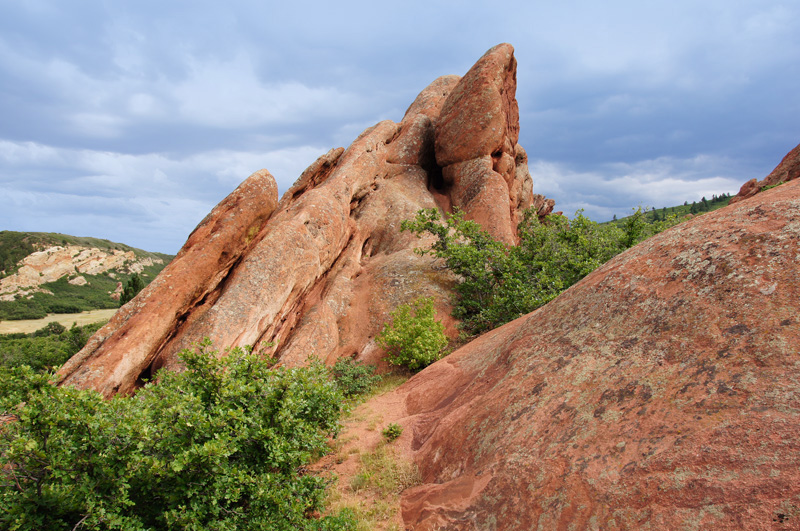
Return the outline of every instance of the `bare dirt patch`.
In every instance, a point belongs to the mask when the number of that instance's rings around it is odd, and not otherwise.
[[[356,407],[343,422],[343,429],[333,444],[333,452],[313,465],[312,469],[318,473],[335,475],[338,481],[331,488],[329,499],[329,510],[334,513],[344,508],[350,509],[358,519],[357,531],[398,531],[405,529],[400,510],[400,495],[402,491],[420,482],[418,469],[411,458],[411,430],[405,431],[396,440],[388,442],[381,432],[391,423],[398,423],[405,416],[404,397],[392,391],[403,380],[396,380],[380,393]]]

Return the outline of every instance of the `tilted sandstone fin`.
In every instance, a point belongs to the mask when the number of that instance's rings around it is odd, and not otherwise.
[[[433,258],[415,253],[415,248],[431,244],[432,237],[420,238],[400,230],[401,223],[423,208],[438,208],[445,213],[457,206],[503,241],[512,242],[521,210],[533,204],[532,185],[524,150],[517,144],[519,123],[514,96],[516,64],[510,44],[492,48],[464,78],[446,75],[431,82],[409,107],[401,122],[384,121],[364,131],[347,149],[333,149],[313,163],[279,201],[269,219],[246,246],[220,242],[239,239],[236,227],[248,222],[235,219],[229,232],[196,231],[171,269],[190,272],[195,259],[204,273],[185,277],[194,287],[179,297],[173,297],[175,273],[156,280],[131,308],[125,307],[62,372],[65,383],[100,389],[107,395],[132,391],[140,378],[163,368],[179,367],[179,352],[208,336],[218,348],[249,345],[287,365],[304,365],[310,356],[330,362],[345,356],[382,364],[381,351],[373,340],[398,305],[431,295],[451,337],[457,335],[450,304],[456,279],[450,273],[432,267]],[[459,153],[462,142],[477,146],[466,159],[443,168],[438,161],[440,150]],[[216,269],[204,255],[187,254],[203,245],[222,245],[227,253]],[[462,172],[448,182],[448,172],[457,164],[479,167],[480,171]],[[471,119],[493,127],[458,129]],[[495,105],[503,115],[488,115]],[[159,321],[153,331],[147,331],[153,321]]]
[[[790,151],[783,159],[779,165],[766,177],[760,181],[754,178],[743,184],[736,196],[731,198],[730,204],[734,204],[738,202],[753,196],[762,191],[766,186],[773,186],[796,179],[800,176],[800,144]]]
[[[141,376],[150,376],[149,367],[163,344],[180,332],[186,316],[205,299],[214,298],[219,285],[229,270],[256,239],[277,205],[277,186],[273,177],[265,170],[260,170],[247,179],[211,211],[192,233],[176,257],[146,288],[114,315],[112,319],[91,338],[86,346],[60,369],[57,375],[62,384],[94,388],[107,397],[117,393],[131,393]]]
[[[532,186],[527,167],[527,157],[518,145],[519,129],[519,112],[516,97],[516,63],[513,47],[508,44],[500,44],[489,50],[459,82],[445,102],[435,127],[435,150],[437,163],[442,168],[443,182],[449,189],[453,207],[463,211],[466,219],[477,221],[495,238],[510,245],[517,242],[516,228],[519,221],[518,210],[530,206]]]

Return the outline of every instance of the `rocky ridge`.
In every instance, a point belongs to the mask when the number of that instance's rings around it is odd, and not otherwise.
[[[47,247],[31,254],[21,260],[15,273],[0,279],[0,301],[12,301],[20,297],[28,297],[37,292],[50,293],[39,286],[58,280],[63,277],[69,277],[69,284],[84,285],[88,282],[83,275],[96,275],[109,272],[113,278],[114,272],[127,273],[141,273],[145,267],[163,263],[163,259],[156,257],[137,257],[134,251],[114,250],[104,251],[100,249],[74,245],[56,246]]]
[[[250,177],[204,220],[166,270],[108,323],[59,373],[64,383],[101,390],[105,396],[132,392],[142,379],[160,368],[178,365],[177,352],[208,336],[218,346],[252,345],[286,365],[304,364],[310,354],[331,363],[343,355],[380,364],[381,351],[372,340],[393,309],[420,296],[432,295],[451,335],[456,334],[448,303],[455,278],[432,266],[432,258],[416,254],[413,249],[430,243],[400,231],[400,223],[424,207],[450,211],[457,207],[499,239],[512,244],[521,210],[533,206],[542,216],[552,210],[553,202],[534,195],[525,152],[518,143],[519,120],[516,99],[516,62],[511,45],[501,44],[488,51],[463,78],[446,75],[434,81],[414,100],[400,123],[386,120],[364,131],[348,149],[335,148],[314,162],[278,202],[274,179],[264,169]]]

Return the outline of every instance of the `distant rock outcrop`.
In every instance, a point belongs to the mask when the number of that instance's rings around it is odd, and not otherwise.
[[[753,196],[760,192],[766,187],[772,187],[782,183],[797,179],[800,175],[800,144],[788,153],[777,167],[766,177],[760,181],[754,178],[743,184],[736,196],[731,198],[730,205]]]
[[[625,529],[796,529],[800,521],[800,184],[795,181],[758,195],[753,199],[689,220],[642,243],[611,260],[543,308],[480,337],[411,379],[386,401],[404,404],[404,410],[383,422],[401,422],[425,483],[403,493],[403,513],[407,528],[416,530]]]
[[[19,264],[19,268],[15,273],[0,279],[0,301],[12,301],[20,297],[30,297],[33,293],[45,291],[39,286],[56,281],[63,277],[68,277],[70,285],[86,285],[87,281],[83,274],[96,275],[109,272],[123,272],[130,273],[141,272],[144,267],[163,262],[161,258],[137,257],[134,251],[112,250],[104,250],[76,245],[50,246],[26,256]]]
[[[502,44],[490,49],[464,77],[445,76],[436,80],[415,99],[400,123],[385,121],[364,131],[347,150],[338,147],[316,160],[275,206],[274,182],[264,170],[249,179],[207,217],[166,270],[89,341],[88,345],[59,371],[64,383],[101,390],[105,396],[133,391],[142,377],[148,377],[158,368],[176,366],[178,351],[207,336],[219,347],[249,344],[289,365],[304,364],[311,354],[329,362],[347,355],[377,363],[381,351],[372,340],[397,305],[432,294],[452,336],[455,332],[449,304],[454,279],[449,273],[431,267],[433,258],[414,253],[415,248],[430,243],[400,231],[400,223],[424,207],[451,211],[456,206],[502,241],[513,243],[521,210],[534,204],[525,151],[518,145],[518,113],[516,99],[516,63],[511,45]],[[540,212],[553,205],[539,196]]]

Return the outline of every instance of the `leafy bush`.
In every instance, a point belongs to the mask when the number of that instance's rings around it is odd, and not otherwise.
[[[390,423],[382,432],[382,434],[387,441],[391,442],[398,438],[402,434],[403,430],[402,426],[395,423]]]
[[[674,218],[649,224],[640,210],[617,224],[600,225],[586,218],[580,210],[572,221],[560,215],[549,215],[544,223],[540,222],[534,212],[528,211],[518,229],[520,245],[509,247],[496,241],[475,222],[464,219],[462,213],[456,212],[443,221],[436,209],[420,210],[414,219],[403,221],[402,228],[418,235],[429,233],[437,237],[431,249],[419,249],[420,254],[430,253],[444,260],[447,267],[459,277],[453,315],[462,321],[462,328],[472,334],[482,333],[530,312],[549,301],[622,250],[677,222]]]
[[[349,398],[364,394],[368,392],[372,389],[382,380],[381,376],[374,374],[376,369],[375,365],[366,365],[349,358],[340,358],[334,365],[330,371],[338,387],[344,396]]]
[[[25,233],[10,231],[0,231],[0,278],[11,275],[17,271],[17,263],[25,257],[35,251],[34,246]]]
[[[41,329],[37,330],[30,335],[33,337],[42,337],[63,334],[66,330],[65,326],[55,321],[53,321],[48,323],[43,327]]]
[[[321,363],[299,369],[271,369],[263,359],[238,347],[220,358],[206,341],[195,350],[182,352],[186,371],[159,373],[159,384],[148,384],[133,397],[104,401],[97,392],[49,385],[47,374],[36,375],[29,367],[0,370],[0,412],[17,414],[18,420],[0,429],[0,529],[98,529],[143,530],[147,529],[242,530],[347,529],[348,520],[345,516],[316,519],[310,517],[324,503],[325,479],[300,473],[300,467],[328,449],[326,438],[337,430],[342,397]]]
[[[434,299],[430,297],[422,297],[408,305],[400,305],[391,315],[391,322],[387,324],[376,338],[377,343],[389,352],[388,361],[393,364],[407,367],[412,370],[422,369],[440,358],[441,352],[447,344],[448,340],[444,333],[444,325],[435,319]]]
[[[31,334],[10,334],[0,335],[0,367],[17,367],[23,365],[28,365],[38,372],[61,365],[85,346],[88,340],[105,322],[101,322],[82,326],[73,325],[69,330],[56,322],[52,322]]]

